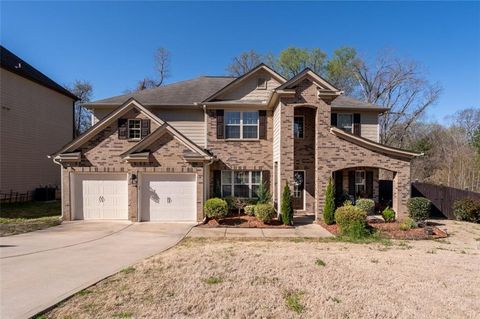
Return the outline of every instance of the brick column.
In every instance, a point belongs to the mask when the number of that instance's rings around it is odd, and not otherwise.
[[[411,188],[410,179],[410,168],[409,166],[400,170],[394,174],[393,183],[393,192],[392,207],[396,214],[396,218],[400,220],[404,218],[408,215],[407,202],[410,197],[410,186]]]
[[[293,130],[294,106],[286,104],[285,105],[281,104],[281,140],[280,161],[281,165],[280,170],[280,187],[279,202],[281,202],[281,197],[285,186],[287,182],[292,191],[293,185],[294,157]]]

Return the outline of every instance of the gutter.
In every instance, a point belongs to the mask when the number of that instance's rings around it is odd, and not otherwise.
[[[63,222],[64,214],[64,205],[63,186],[64,178],[63,169],[63,165],[59,162],[58,162],[56,158],[52,157],[51,155],[47,155],[47,159],[48,158],[52,159],[55,164],[60,165],[61,173],[61,187],[60,185],[61,193],[61,219]]]

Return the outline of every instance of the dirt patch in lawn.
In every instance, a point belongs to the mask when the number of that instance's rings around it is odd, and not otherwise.
[[[210,220],[206,223],[197,227],[204,227],[208,228],[215,227],[224,227],[247,228],[293,228],[293,226],[284,225],[280,220],[274,219],[269,223],[264,223],[260,221],[254,216],[251,216],[242,214],[240,215],[236,215],[228,216],[218,221],[213,219]]]
[[[446,221],[451,236],[447,239],[423,241],[391,241],[387,243],[358,244],[332,241],[328,242],[316,240],[295,241],[211,239],[188,239],[172,249],[133,266],[83,291],[44,315],[49,318],[231,318],[475,318],[480,312],[480,290],[479,251],[480,225]]]
[[[447,233],[439,227],[438,223],[430,222],[426,225],[432,228],[433,234],[429,236],[426,232],[425,228],[419,228],[421,227],[410,229],[405,231],[400,229],[400,224],[396,222],[388,223],[369,222],[368,225],[372,230],[377,230],[382,238],[386,238],[393,239],[413,240],[434,239],[444,238],[449,237]],[[337,224],[329,225],[326,224],[321,220],[317,222],[335,236],[340,234],[339,228]]]

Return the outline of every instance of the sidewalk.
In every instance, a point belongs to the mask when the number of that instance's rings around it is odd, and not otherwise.
[[[310,223],[311,224],[300,225],[293,228],[282,229],[280,228],[248,228],[216,227],[214,228],[198,227],[193,227],[186,237],[227,238],[277,238],[281,237],[286,238],[324,238],[333,237],[333,235],[325,229],[319,225]]]

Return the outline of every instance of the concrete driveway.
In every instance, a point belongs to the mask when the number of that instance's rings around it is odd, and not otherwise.
[[[0,238],[0,318],[28,318],[73,294],[145,258],[158,253],[174,245],[186,235],[193,225],[177,223],[168,224],[158,223],[98,222],[78,221],[80,222],[68,222],[56,227],[30,233]]]

